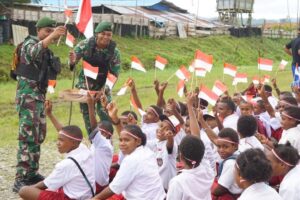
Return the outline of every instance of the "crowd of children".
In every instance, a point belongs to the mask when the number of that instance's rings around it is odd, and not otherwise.
[[[260,199],[269,200],[295,200],[300,199],[300,180],[298,176],[300,172],[299,160],[300,146],[300,107],[299,88],[292,88],[292,92],[280,92],[274,80],[273,83],[278,99],[272,93],[272,87],[268,85],[252,85],[243,92],[231,95],[227,92],[220,96],[215,106],[209,109],[207,101],[198,97],[199,89],[192,92],[186,92],[185,102],[178,102],[172,98],[165,100],[164,93],[169,84],[155,81],[154,88],[157,95],[157,102],[153,102],[141,115],[140,122],[136,113],[131,110],[125,111],[119,115],[117,102],[112,102],[108,104],[105,95],[99,99],[110,120],[97,122],[94,109],[95,101],[94,97],[88,94],[87,101],[92,132],[88,134],[91,145],[83,145],[83,132],[76,126],[63,126],[53,115],[51,102],[46,102],[46,114],[58,132],[58,139],[57,146],[60,153],[66,154],[66,158],[57,164],[51,174],[43,181],[35,185],[23,187],[18,194],[24,199],[39,199],[43,200],[52,199],[93,199],[162,200],[236,200]],[[144,110],[133,79],[129,79],[127,83],[137,110]],[[119,152],[115,152],[112,140],[114,131],[119,139]]]

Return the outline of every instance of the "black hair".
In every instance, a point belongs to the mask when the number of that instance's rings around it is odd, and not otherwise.
[[[81,139],[83,138],[83,134],[81,130],[78,126],[74,125],[71,125],[67,126],[62,127],[62,129],[61,130],[66,132],[70,135],[75,137],[76,138]]]
[[[204,99],[200,98],[198,99],[200,107],[205,108],[209,107],[208,106],[208,101]]]
[[[147,138],[146,140],[146,135],[142,132],[141,128],[137,125],[127,125],[123,128],[133,134],[141,139],[141,145],[145,146],[144,145],[146,144]]]
[[[245,101],[243,98],[240,102],[240,104],[247,104],[251,106],[253,109],[253,104],[251,102]]]
[[[179,106],[180,108],[180,112],[181,116],[188,116],[188,114],[187,105],[185,103],[178,101]]]
[[[283,95],[285,97],[283,98],[288,97],[293,97],[293,94],[291,92],[287,91],[283,91],[279,93],[281,94],[279,95]]]
[[[285,112],[290,116],[296,119],[296,124],[299,124],[300,122],[300,108],[298,107],[286,107],[283,112]]]
[[[158,117],[163,114],[163,112],[161,108],[155,105],[150,105],[149,107],[153,108],[157,113],[158,114],[157,118]]]
[[[179,146],[179,152],[181,153],[182,157],[187,165],[190,167],[197,167],[200,163],[204,155],[205,148],[203,142],[198,137],[191,135],[186,135],[182,140]],[[194,161],[195,163],[193,164],[192,162]]]
[[[244,137],[249,137],[254,135],[257,131],[258,125],[257,127],[257,122],[255,118],[256,117],[250,116],[240,116],[237,123],[237,130],[240,135]]]
[[[271,177],[272,173],[272,167],[270,162],[266,157],[265,153],[262,150],[253,148],[254,149],[249,149],[243,152],[238,156],[236,160],[237,166],[239,170],[240,176],[248,181],[252,182],[253,183],[260,182],[264,182],[268,181]]]
[[[112,135],[114,131],[114,130],[113,126],[111,122],[106,120],[104,120],[100,122],[99,123],[98,127],[102,128],[107,131],[111,133]]]
[[[228,109],[232,111],[232,113],[234,113],[236,109],[236,105],[235,104],[230,98],[227,98],[222,100],[221,99],[220,103],[223,103],[227,105]]]
[[[283,101],[284,101],[290,104],[295,106],[296,108],[298,105],[298,104],[297,100],[293,97],[290,97],[286,96],[288,97],[284,97],[280,100]]]
[[[288,142],[285,144],[277,144],[274,146],[274,150],[277,155],[283,160],[288,163],[295,166],[296,165],[298,164],[300,158],[298,153],[297,149],[296,149]]]
[[[138,121],[138,117],[137,114],[133,111],[127,111],[129,110],[123,112],[122,111],[121,116],[126,116],[126,117],[130,114],[132,114],[136,121],[137,119]]]
[[[263,110],[267,109],[265,108],[265,104],[263,100],[259,100],[255,103]]]
[[[236,143],[239,144],[239,138],[238,134],[234,129],[230,128],[223,128],[218,135],[219,138],[229,138],[231,141]]]
[[[269,93],[272,93],[272,87],[269,85],[266,84],[263,86],[265,91]]]

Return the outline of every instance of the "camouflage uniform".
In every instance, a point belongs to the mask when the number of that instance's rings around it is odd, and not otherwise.
[[[37,83],[37,81],[31,80],[22,76],[18,76],[18,82],[16,94],[16,107],[19,117],[19,133],[18,140],[19,142],[17,155],[16,178],[27,179],[36,176],[39,168],[40,148],[41,143],[44,141],[46,134],[46,121],[44,107],[45,96],[45,92],[41,91]],[[21,50],[21,54],[20,61],[27,64],[38,58],[43,48],[41,42],[36,38],[32,36],[26,38],[24,42]]]
[[[97,57],[97,56],[105,58],[109,55],[109,50],[107,49],[101,49],[95,48],[91,46],[90,40],[95,40],[94,36],[90,39],[87,39],[80,42],[75,48],[76,57],[77,63],[82,57],[84,61],[85,60],[89,58],[89,52],[91,48],[94,48],[94,51],[92,55],[93,57]],[[111,96],[110,91],[108,87],[103,86],[98,82],[90,78],[87,78],[89,86],[88,88],[87,88],[86,84],[86,80],[84,74],[83,69],[81,69],[80,72],[78,79],[79,79],[78,82],[75,87],[80,89],[90,89],[88,90],[95,91],[99,91],[104,87],[105,87],[105,93],[109,102],[111,101]],[[112,73],[116,76],[118,76],[120,69],[120,54],[119,50],[115,47],[114,52],[109,64],[110,69],[110,73]],[[85,124],[86,129],[88,133],[91,133],[92,129],[91,131],[88,109],[88,105],[85,103],[80,103],[80,109],[83,115],[83,117]],[[103,109],[100,102],[96,102],[96,111],[101,120],[107,120],[109,119],[106,112]]]

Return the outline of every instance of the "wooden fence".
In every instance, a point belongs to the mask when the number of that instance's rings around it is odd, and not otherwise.
[[[279,38],[292,39],[297,37],[297,32],[295,31],[291,31],[275,30],[264,30],[263,33],[263,37],[272,38]]]

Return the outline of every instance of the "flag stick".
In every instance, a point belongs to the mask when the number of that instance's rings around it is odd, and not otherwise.
[[[173,78],[176,74],[176,72],[172,74],[166,81],[166,82],[170,82],[168,81]]]
[[[192,72],[192,77],[191,84],[190,88],[191,86],[190,90],[193,91],[193,86],[194,76],[194,72]]]
[[[88,83],[87,76],[85,76],[86,86],[88,91],[90,91]]]
[[[57,41],[57,45],[58,47],[61,41],[62,37],[63,36],[60,36],[58,42]],[[69,22],[69,17],[67,17],[67,19],[64,25],[65,28],[66,26]]]
[[[155,68],[155,78],[154,76],[155,80],[157,79],[157,75],[156,66]]]
[[[71,100],[70,105],[69,112],[69,116],[68,125],[72,124],[71,123],[72,109],[73,103]],[[77,70],[73,69],[73,76],[72,85],[72,89],[74,89],[75,81],[75,77],[76,71]]]

